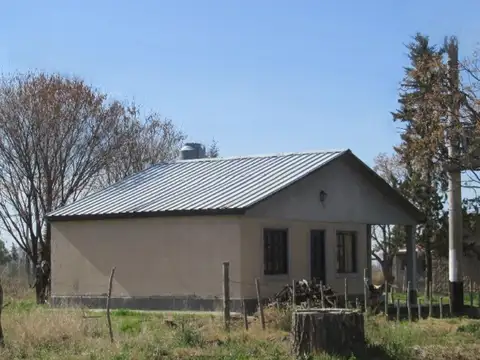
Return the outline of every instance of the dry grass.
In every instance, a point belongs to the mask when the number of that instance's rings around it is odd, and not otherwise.
[[[266,309],[267,331],[262,331],[257,319],[250,317],[250,331],[244,331],[242,319],[235,319],[230,333],[224,332],[221,317],[210,314],[151,313],[120,310],[112,313],[115,338],[113,345],[109,340],[106,320],[103,313],[90,313],[93,317],[86,318],[83,309],[52,309],[35,305],[29,292],[18,289],[15,293],[24,298],[14,300],[4,311],[3,320],[7,346],[0,352],[0,360],[25,359],[39,359],[48,360],[59,359],[120,360],[199,359],[291,359],[288,334],[292,313],[288,310]],[[476,341],[480,336],[480,322],[463,319],[429,320],[414,324],[387,322],[381,317],[367,319],[366,329],[369,345],[368,359],[480,359],[480,345]],[[339,359],[326,355],[319,355],[311,359]],[[176,326],[172,328],[166,320],[172,321]]]

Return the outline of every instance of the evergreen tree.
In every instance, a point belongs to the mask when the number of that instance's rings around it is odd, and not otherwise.
[[[410,66],[405,69],[405,75],[401,84],[401,89],[399,99],[400,108],[392,114],[394,121],[399,122],[404,125],[401,137],[402,142],[395,149],[407,171],[407,179],[404,184],[404,192],[426,216],[426,222],[419,230],[418,242],[425,247],[427,276],[428,285],[432,278],[432,246],[440,219],[443,215],[444,191],[446,187],[446,177],[439,154],[447,153],[444,138],[444,128],[448,112],[445,105],[447,69],[444,63],[444,48],[430,45],[428,37],[418,33],[407,47],[409,51]]]

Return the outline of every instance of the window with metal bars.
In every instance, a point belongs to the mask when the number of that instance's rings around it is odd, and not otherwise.
[[[356,233],[352,232],[341,231],[337,233],[337,273],[357,273],[357,257],[356,244],[357,240]]]
[[[288,231],[285,229],[264,229],[264,275],[275,275],[288,274]]]

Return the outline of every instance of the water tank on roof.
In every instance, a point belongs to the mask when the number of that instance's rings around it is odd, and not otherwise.
[[[203,145],[199,143],[185,143],[183,147],[181,148],[180,153],[180,160],[198,159],[206,157],[206,151],[204,145]]]

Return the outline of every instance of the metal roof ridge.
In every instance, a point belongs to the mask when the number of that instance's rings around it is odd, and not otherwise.
[[[247,159],[265,158],[276,157],[281,157],[301,155],[327,154],[336,153],[340,154],[345,153],[351,151],[348,147],[343,149],[336,149],[318,150],[295,152],[274,153],[266,154],[251,155],[231,156],[226,157],[206,158],[193,159],[179,160],[175,160],[169,163],[199,162],[218,161],[236,160]]]

